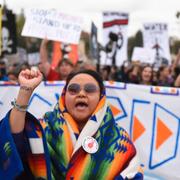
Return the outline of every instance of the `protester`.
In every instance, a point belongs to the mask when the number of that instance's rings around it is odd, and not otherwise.
[[[140,64],[138,63],[134,63],[133,62],[132,67],[128,73],[127,72],[128,79],[128,83],[139,84],[140,78]]]
[[[78,62],[76,64],[75,69],[76,71],[85,69],[89,70],[87,69],[92,70],[96,71],[96,66],[93,61],[92,59],[88,59],[86,60],[78,60]]]
[[[153,70],[152,66],[151,66],[147,64],[148,65],[144,65],[141,70],[140,79],[140,80],[139,84],[148,85],[153,85]]]
[[[13,83],[18,83],[18,72],[16,71],[9,71],[7,75],[8,75],[8,81],[12,82]]]
[[[10,64],[12,65],[8,66],[7,77],[8,75],[8,80],[10,83],[17,84],[18,82],[18,76],[21,70],[30,69],[30,65],[27,63],[21,63],[23,64],[17,63],[13,63],[15,64]]]
[[[110,75],[109,76],[109,80],[116,81],[114,80],[118,78],[118,75],[117,70],[118,72],[118,67],[114,65],[111,67]]]
[[[125,60],[119,70],[117,68],[116,78],[113,80],[122,82],[127,83],[129,79],[128,80],[128,75],[129,73],[132,69],[132,63],[131,65],[130,61],[126,60],[126,62]]]
[[[107,65],[105,66],[103,66],[100,71],[103,79],[105,81],[111,80],[110,79],[109,75],[110,77],[111,67]]]
[[[52,67],[48,59],[48,57],[47,46],[49,41],[47,39],[43,39],[41,43],[40,50],[40,59],[41,63],[40,65],[44,75],[46,79],[47,80],[51,81],[56,80],[66,80],[67,77],[70,72],[74,69],[74,65],[70,59],[64,58],[60,60],[58,66],[56,68]]]
[[[0,174],[2,179],[14,179],[18,176],[18,179],[58,179],[113,179],[143,179],[143,175],[138,160],[138,156],[136,150],[127,133],[122,127],[117,126],[110,108],[106,100],[105,89],[102,78],[95,71],[89,70],[84,70],[71,73],[68,77],[64,88],[60,98],[53,111],[46,113],[42,120],[38,120],[31,114],[27,110],[27,105],[32,94],[35,88],[39,85],[42,80],[42,75],[40,71],[28,70],[23,70],[19,76],[20,89],[17,99],[13,103],[13,108],[0,123],[0,134],[1,138],[0,145]]]
[[[9,80],[7,75],[6,72],[6,65],[4,61],[0,61],[0,81],[8,81]]]
[[[174,86],[176,87],[180,87],[180,48],[177,54],[176,58],[172,64],[172,69],[171,67],[172,71],[172,75],[174,79]]]
[[[53,77],[53,71],[50,72],[47,78],[49,80],[66,80],[67,76],[73,71],[74,67],[73,62],[72,64],[71,60],[67,59],[62,59],[59,64],[57,68],[59,68],[59,78],[55,79]]]
[[[158,71],[158,80],[157,85],[160,86],[166,86],[168,87],[173,86],[174,81],[171,75],[170,68],[169,66],[161,66]]]
[[[175,88],[176,87],[180,87],[180,74],[179,74],[176,79],[174,83]]]
[[[158,79],[158,72],[157,68],[153,67],[153,76],[152,74],[153,78],[152,76],[153,85],[157,85]]]
[[[175,60],[172,61],[171,69],[172,73],[172,75],[174,78],[175,79],[176,79],[180,72],[180,49],[179,49],[177,54]]]

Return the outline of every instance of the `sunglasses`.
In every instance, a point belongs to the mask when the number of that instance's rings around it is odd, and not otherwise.
[[[78,94],[82,89],[82,88],[79,84],[75,83],[70,84],[67,88],[67,90],[70,94],[74,95]],[[90,83],[88,83],[84,85],[83,89],[85,92],[91,94],[89,93],[94,93],[98,91],[98,87],[94,84]]]

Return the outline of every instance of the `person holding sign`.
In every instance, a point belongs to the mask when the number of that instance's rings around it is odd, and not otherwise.
[[[17,99],[12,102],[13,108],[0,123],[0,134],[1,138],[0,145],[0,177],[3,179],[53,179],[85,179],[143,179],[143,175],[141,167],[138,160],[137,152],[127,133],[123,128],[116,125],[111,109],[106,100],[105,89],[102,78],[97,72],[90,70],[84,70],[73,72],[67,77],[65,85],[60,98],[53,111],[45,114],[43,119],[38,120],[31,114],[27,110],[29,100],[34,90],[42,82],[42,75],[40,71],[28,70],[23,70],[19,75],[20,90]]]
[[[47,39],[43,39],[41,43],[40,50],[40,59],[41,63],[40,65],[46,80],[53,81],[62,80],[66,80],[67,77],[69,73],[73,70],[74,66],[74,65],[71,61],[71,60],[63,58],[64,59],[60,60],[58,66],[55,68],[53,68],[48,60],[47,46],[49,41]]]

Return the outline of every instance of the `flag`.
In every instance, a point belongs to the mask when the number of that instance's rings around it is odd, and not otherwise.
[[[10,10],[6,10],[8,9],[4,8],[2,18],[2,40],[1,51],[2,51],[1,55],[10,54],[15,54],[17,51],[17,44],[16,27],[16,18],[14,13]]]
[[[103,49],[100,53],[100,60],[101,64],[106,65],[112,65],[121,66],[124,61],[127,60],[127,33],[128,19],[128,15],[127,13],[111,12],[104,12],[103,15],[103,41],[104,39],[103,46],[104,47]]]
[[[63,42],[53,41],[53,50],[52,61],[51,65],[53,68],[57,67],[57,66],[59,63],[63,58],[71,60],[73,64],[77,64],[76,63],[78,59],[78,45],[74,44],[62,43]]]
[[[97,29],[96,25],[92,22],[91,26],[91,30],[90,43],[90,51],[92,58],[96,59],[98,62],[99,57],[99,53],[98,42],[97,35],[98,37],[97,33]]]

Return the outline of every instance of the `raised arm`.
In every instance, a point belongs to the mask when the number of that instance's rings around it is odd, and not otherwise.
[[[34,90],[41,82],[43,77],[41,72],[38,69],[37,71],[33,70],[26,69],[26,70],[21,71],[18,78],[20,86],[19,92],[15,104],[18,106],[14,106],[10,114],[10,124],[11,132],[14,133],[18,133],[24,130],[25,120],[26,111],[22,111],[25,109],[16,107],[19,106],[23,106],[28,105],[29,101],[30,98]]]
[[[43,73],[45,76],[46,77],[48,76],[50,69],[51,66],[48,60],[48,56],[47,47],[49,41],[47,39],[43,39],[40,46],[40,60],[43,72]]]
[[[180,49],[179,49],[175,60],[174,61],[172,65],[172,71],[174,72],[175,69],[178,65],[180,61]]]

